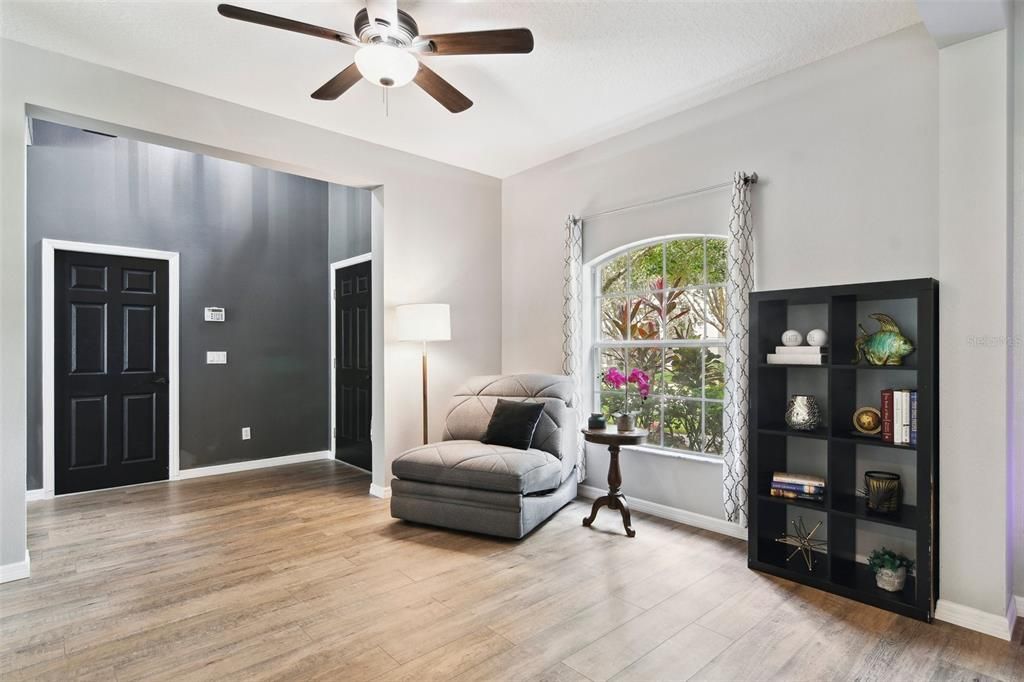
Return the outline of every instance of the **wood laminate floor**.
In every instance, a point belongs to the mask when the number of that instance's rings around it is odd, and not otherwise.
[[[944,624],[925,624],[748,570],[742,542],[636,513],[636,539],[625,538],[617,514],[603,512],[590,530],[579,525],[590,504],[575,502],[522,542],[506,541],[397,522],[389,517],[388,502],[367,497],[368,476],[332,462],[316,462],[238,474],[151,485],[30,503],[29,526],[32,578],[0,586],[0,675],[1,679],[198,680],[252,679],[405,680],[454,679],[623,680],[953,680],[1024,679],[1024,647]]]

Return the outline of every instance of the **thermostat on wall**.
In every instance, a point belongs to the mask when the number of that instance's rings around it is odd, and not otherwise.
[[[204,310],[204,321],[213,322],[225,322],[225,309],[220,307],[206,307]]]

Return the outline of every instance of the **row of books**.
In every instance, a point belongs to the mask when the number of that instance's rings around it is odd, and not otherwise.
[[[816,476],[796,473],[782,472],[773,472],[770,492],[771,496],[793,499],[809,500],[819,502],[823,502],[825,491],[825,479]]]
[[[823,347],[809,346],[776,346],[775,353],[767,355],[767,364],[792,365],[820,365],[825,364],[827,357],[827,349]]]
[[[906,389],[884,389],[881,393],[881,438],[883,442],[899,445],[916,446],[918,434],[917,413],[917,391]]]

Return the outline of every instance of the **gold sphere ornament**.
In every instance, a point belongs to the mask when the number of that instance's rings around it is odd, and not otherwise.
[[[861,407],[853,414],[853,424],[858,431],[865,434],[872,435],[880,433],[881,429],[881,415],[878,409],[871,407]]]

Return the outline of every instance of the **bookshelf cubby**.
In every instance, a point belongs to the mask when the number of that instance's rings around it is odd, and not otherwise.
[[[755,569],[917,619],[931,621],[938,592],[938,282],[931,278],[751,293],[750,301],[750,429],[748,566]],[[908,388],[918,391],[918,434],[916,446],[894,445],[856,431],[851,420],[855,409],[867,405],[880,407],[880,388]],[[867,316],[875,311],[891,315],[916,348],[899,366],[874,367],[865,361],[853,362],[859,322],[871,333],[878,325]],[[804,332],[817,326],[829,332],[828,353],[822,365],[769,365],[766,360],[788,328]],[[863,470],[871,468],[900,472],[904,501],[898,514],[885,515],[871,512],[857,490],[863,487]],[[877,587],[865,556],[884,544],[915,559],[915,569],[901,592],[891,593]],[[770,482],[775,470],[820,475],[828,481],[823,502],[771,497]],[[823,521],[816,537],[828,540],[828,551],[819,553],[810,572],[800,554],[786,561],[793,548],[776,541],[792,528],[791,521],[802,516],[808,528]],[[787,428],[783,416],[788,398],[795,393],[814,394],[822,409],[822,427],[808,433]]]

